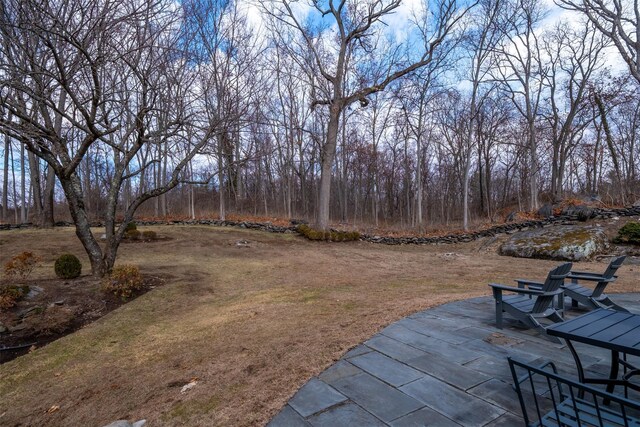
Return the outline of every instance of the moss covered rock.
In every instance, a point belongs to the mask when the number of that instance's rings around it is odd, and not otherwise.
[[[596,227],[564,226],[554,227],[523,231],[515,234],[500,247],[500,254],[517,257],[577,261],[592,259],[595,255],[605,252],[608,248],[608,241],[603,229]]]

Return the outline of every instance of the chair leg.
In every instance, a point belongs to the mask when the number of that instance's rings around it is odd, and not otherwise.
[[[496,325],[498,329],[503,329],[503,310],[502,303],[501,299],[496,299]]]
[[[527,326],[532,326],[532,328],[537,330],[546,338],[555,343],[563,343],[559,338],[547,334],[545,327],[538,322],[537,319],[530,315],[528,315],[527,318],[529,325]],[[555,312],[550,318],[555,315],[559,317]],[[562,321],[561,317],[559,321]]]
[[[571,302],[572,308],[578,308],[579,305],[577,300],[573,299],[572,300]]]
[[[558,311],[564,315],[565,305],[564,297],[564,293],[562,293],[557,296],[557,307]]]
[[[564,320],[560,314],[556,312],[553,312],[548,318],[554,322],[555,323],[563,322]]]

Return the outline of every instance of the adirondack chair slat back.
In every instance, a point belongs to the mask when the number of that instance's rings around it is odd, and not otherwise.
[[[545,293],[557,291],[563,284],[564,280],[571,270],[572,266],[572,263],[565,263],[550,271],[544,284],[542,291]],[[553,301],[555,295],[538,295],[532,311],[534,313],[539,313],[543,312],[549,308]]]
[[[603,277],[608,279],[613,277],[626,258],[626,256],[621,256],[613,259],[603,274]],[[609,282],[598,282],[595,287],[591,297],[596,298],[600,297],[606,288]]]
[[[623,263],[626,258],[626,256],[621,256],[613,259],[612,260],[607,268],[603,274],[604,278],[610,278],[614,276],[617,271]]]

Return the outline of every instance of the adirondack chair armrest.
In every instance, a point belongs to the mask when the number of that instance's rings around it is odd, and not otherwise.
[[[567,277],[567,279],[576,280],[590,281],[595,282],[612,282],[616,280],[618,276],[614,276],[609,278],[605,278],[601,275],[595,276],[597,275],[583,275],[576,272],[571,272]]]
[[[540,293],[540,295],[544,295],[546,296],[563,294],[564,293],[564,289],[561,288],[554,291],[544,292]]]
[[[494,295],[497,291],[499,292],[506,291],[518,293],[523,294],[538,295],[542,295],[545,293],[540,290],[536,289],[531,289],[521,288],[492,283],[488,284],[494,291]]]
[[[526,279],[515,279],[518,285],[518,287],[522,289],[525,285],[526,286],[532,289],[542,289],[544,285],[543,283]]]
[[[601,278],[602,274],[601,273],[597,273],[581,271],[572,270],[569,274],[570,275],[590,276],[600,276]]]

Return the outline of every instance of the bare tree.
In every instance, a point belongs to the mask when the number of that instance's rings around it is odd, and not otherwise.
[[[585,99],[588,95],[588,87],[593,76],[603,65],[601,53],[606,44],[602,36],[595,32],[592,26],[588,24],[582,28],[573,30],[568,24],[563,22],[547,33],[543,45],[547,58],[547,72],[544,79],[544,83],[548,90],[548,99],[549,108],[542,112],[550,127],[552,151],[551,174],[551,196],[558,201],[561,197],[567,159],[579,140],[581,134],[591,121],[589,104]]]
[[[346,0],[329,0],[325,6],[319,2],[309,2],[308,6],[312,8],[320,19],[330,18],[335,25],[337,35],[326,32],[315,34],[312,28],[295,9],[295,2],[283,0],[279,2],[262,1],[263,9],[273,17],[275,21],[295,30],[302,39],[296,52],[294,45],[288,44],[292,55],[298,57],[301,65],[314,70],[318,77],[315,89],[316,99],[312,102],[312,106],[327,105],[329,110],[329,117],[326,126],[326,138],[322,146],[320,191],[317,212],[317,227],[323,229],[328,228],[330,212],[331,176],[336,152],[340,118],[344,109],[355,102],[367,105],[367,96],[383,90],[394,81],[430,63],[440,46],[453,31],[456,25],[465,14],[466,10],[460,10],[455,0],[440,0],[436,2],[434,8],[423,16],[433,16],[433,21],[420,27],[424,38],[424,50],[415,58],[400,55],[401,45],[388,50],[390,54],[378,64],[379,68],[368,75],[373,78],[360,80],[358,86],[345,91],[345,82],[349,73],[357,73],[358,69],[350,58],[360,50],[373,50],[373,36],[379,31],[384,19],[400,6],[401,0],[384,1],[350,2]]]
[[[495,51],[498,55],[496,59],[497,63],[492,69],[496,80],[500,82],[503,91],[511,100],[514,107],[526,121],[527,129],[526,145],[528,149],[529,165],[529,208],[537,211],[539,204],[538,196],[539,188],[538,140],[536,125],[539,115],[543,90],[543,81],[546,70],[541,58],[539,36],[536,32],[538,25],[544,16],[544,12],[540,3],[535,0],[505,0],[501,8],[505,18],[501,20],[502,38]]]
[[[57,177],[65,194],[78,236],[88,254],[94,276],[102,276],[111,270],[126,226],[141,203],[175,187],[193,156],[204,146],[216,130],[213,124],[193,121],[199,95],[193,81],[193,72],[181,49],[186,37],[179,30],[179,11],[172,2],[141,3],[131,0],[109,0],[98,3],[88,0],[49,3],[27,0],[3,1],[0,28],[2,56],[8,59],[0,71],[0,99],[14,119],[0,118],[0,130],[26,145],[28,150],[46,161]],[[109,154],[112,173],[107,185],[104,218],[106,240],[103,248],[91,230],[79,168],[87,154],[96,147]],[[164,141],[173,141],[181,146],[181,157],[175,159],[171,176],[163,186],[148,189],[125,202],[121,197],[123,187],[139,177],[144,167],[134,160],[143,146]],[[196,126],[198,138],[187,140],[185,129],[187,125]],[[118,228],[116,214],[122,203],[123,221]]]
[[[611,40],[627,65],[632,76],[640,83],[640,3],[636,0],[632,1],[618,0],[556,0],[557,4],[562,7],[580,12],[604,35]]]
[[[469,158],[472,153],[471,147],[477,146],[478,122],[478,111],[483,102],[483,98],[491,91],[486,91],[483,96],[480,92],[480,86],[487,78],[491,67],[492,55],[501,37],[498,27],[499,13],[503,4],[501,0],[482,0],[474,16],[477,23],[472,29],[466,40],[467,52],[470,56],[470,67],[469,80],[471,84],[470,105],[470,124],[467,129],[466,142],[465,146],[469,148],[466,152]],[[465,162],[463,193],[463,229],[468,231],[469,219],[469,186],[471,159],[467,158]]]

